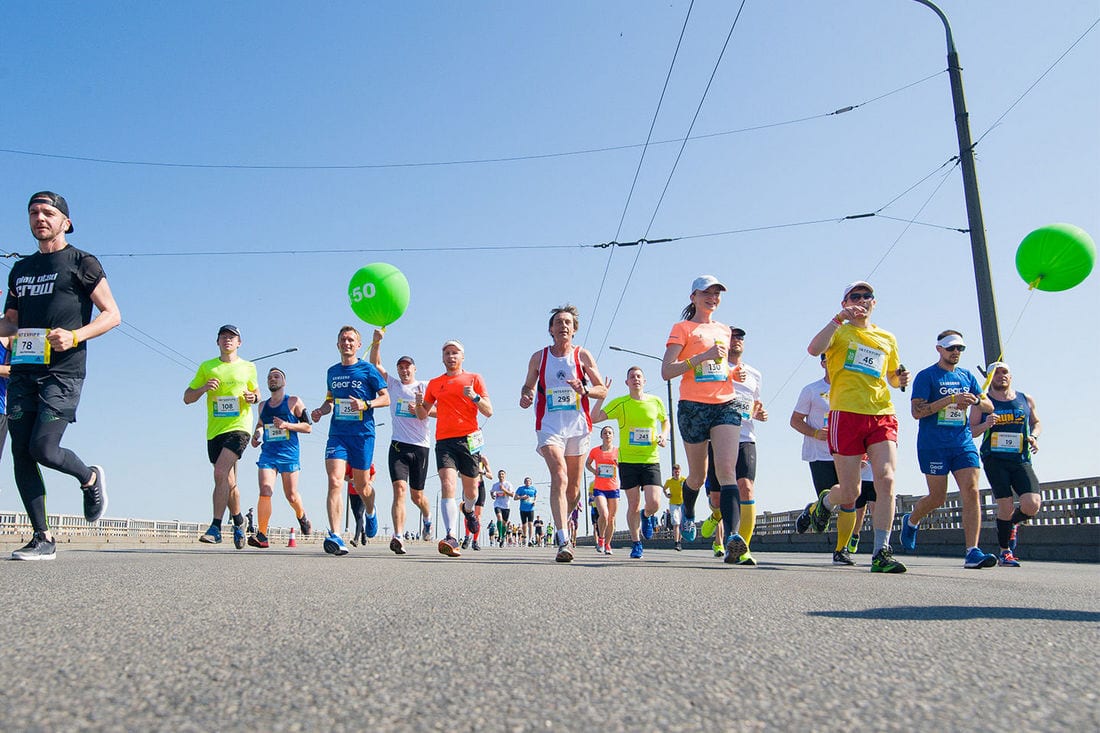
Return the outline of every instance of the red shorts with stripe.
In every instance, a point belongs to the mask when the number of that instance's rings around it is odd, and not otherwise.
[[[830,411],[829,416],[828,445],[831,453],[847,456],[862,455],[866,453],[868,446],[885,441],[897,442],[898,421],[895,414],[879,415],[867,415],[842,411]]]

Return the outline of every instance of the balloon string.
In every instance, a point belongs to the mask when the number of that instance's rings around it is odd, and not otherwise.
[[[1029,285],[1029,295],[1003,345],[1001,352],[995,361],[999,362],[1003,359],[1008,343],[1010,343],[1016,331],[1019,326],[1023,316],[1031,302],[1035,292],[1035,287],[1042,278],[1042,275]],[[985,380],[981,391],[984,396],[987,393],[993,377],[993,369],[985,374]]]
[[[1029,291],[1034,290],[1038,285],[1044,276],[1040,276],[1030,283],[1029,284]]]

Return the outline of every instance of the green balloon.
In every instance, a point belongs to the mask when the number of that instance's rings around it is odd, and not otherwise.
[[[1076,286],[1086,279],[1092,270],[1096,255],[1096,246],[1089,234],[1079,227],[1069,224],[1057,223],[1042,227],[1028,234],[1019,245],[1016,255],[1017,271],[1025,282],[1041,290],[1053,292],[1067,290]]]
[[[373,263],[359,269],[352,277],[348,286],[348,295],[351,308],[359,318],[369,324],[384,328],[399,319],[407,308],[410,296],[409,284],[403,273],[394,266],[386,263]]]

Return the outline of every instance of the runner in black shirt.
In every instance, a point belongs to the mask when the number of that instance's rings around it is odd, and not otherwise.
[[[103,468],[85,465],[75,453],[59,446],[67,425],[75,420],[86,368],[86,342],[119,325],[121,316],[99,261],[93,256],[68,244],[64,236],[73,231],[66,199],[50,191],[32,195],[28,205],[30,231],[38,242],[38,252],[19,260],[10,271],[4,314],[0,321],[0,336],[13,336],[8,403],[9,422],[15,480],[35,534],[27,545],[12,553],[13,560],[42,560],[55,558],[55,544],[48,527],[45,505],[46,489],[38,466],[44,466],[78,478],[82,491],[85,520],[96,522],[106,509],[107,498]],[[93,304],[100,313],[91,318]]]

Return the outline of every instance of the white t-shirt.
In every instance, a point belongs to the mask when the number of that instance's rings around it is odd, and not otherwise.
[[[824,378],[805,386],[801,391],[793,411],[806,415],[806,424],[814,430],[825,428],[829,411],[829,383]],[[833,459],[826,440],[819,440],[810,436],[803,436],[803,442],[801,458],[805,461],[832,461]]]
[[[739,438],[740,442],[755,442],[756,438],[752,416],[755,401],[760,400],[762,377],[760,371],[742,362],[742,365],[747,373],[744,382],[733,380],[734,390],[734,404],[741,413],[742,417],[741,430]],[[731,365],[731,369],[736,368]]]
[[[494,499],[494,509],[498,508],[503,509],[508,509],[512,497],[502,492],[502,488],[514,493],[514,488],[506,479],[503,483],[499,482],[494,482],[491,488],[491,495]]]
[[[430,445],[428,420],[419,420],[415,414],[415,397],[417,386],[424,390],[426,383],[415,380],[407,385],[388,373],[386,379],[391,401],[390,407],[392,422],[392,440],[404,443],[426,447]]]

